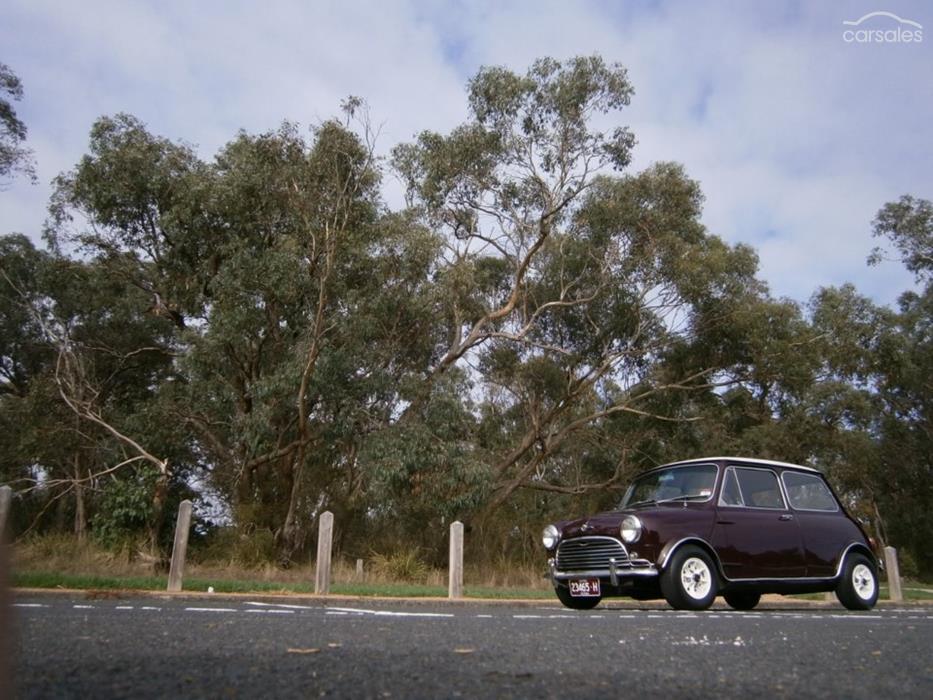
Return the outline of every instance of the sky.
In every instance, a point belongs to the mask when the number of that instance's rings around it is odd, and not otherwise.
[[[341,100],[352,94],[366,99],[372,122],[381,128],[377,149],[385,153],[424,129],[445,132],[468,119],[465,85],[481,66],[499,65],[522,74],[536,58],[597,54],[627,67],[636,91],[631,105],[614,117],[637,136],[633,173],[657,161],[680,161],[705,192],[704,225],[730,243],[746,243],[758,250],[761,274],[775,294],[805,302],[818,288],[850,282],[880,303],[892,304],[913,279],[897,262],[870,268],[864,262],[878,240],[871,237],[871,222],[880,207],[906,193],[933,200],[933,2],[888,0],[804,2],[721,2],[592,0],[464,1],[182,0],[6,0],[0,12],[0,59],[22,79],[25,95],[14,107],[29,129],[27,145],[35,151],[40,184],[17,180],[0,189],[0,234],[21,232],[39,242],[53,177],[72,168],[87,150],[89,130],[98,117],[125,111],[141,119],[152,133],[191,144],[206,161],[242,129],[254,134],[276,128],[284,119],[310,126],[338,113]],[[389,206],[400,205],[401,185],[387,176],[385,194]]]

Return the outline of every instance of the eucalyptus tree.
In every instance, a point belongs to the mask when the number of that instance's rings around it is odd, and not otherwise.
[[[707,233],[699,221],[702,193],[678,165],[661,163],[635,175],[612,175],[627,168],[635,139],[626,127],[599,128],[629,103],[633,91],[625,69],[591,57],[568,60],[539,59],[523,77],[503,68],[483,68],[469,84],[470,121],[446,135],[426,132],[394,151],[394,165],[408,186],[408,202],[424,223],[444,237],[447,253],[436,274],[444,335],[425,374],[425,393],[408,404],[401,421],[426,418],[423,404],[438,378],[459,366],[482,401],[481,443],[473,458],[484,460],[489,477],[483,499],[487,513],[494,512],[524,487],[574,494],[611,486],[630,468],[625,447],[635,439],[611,428],[621,414],[636,418],[636,425],[693,419],[673,397],[712,388],[754,361],[734,349],[751,324],[743,321],[744,310],[768,299],[766,289],[755,277],[757,259],[746,247],[732,248]],[[589,462],[580,450],[611,433],[616,442],[612,457]],[[567,468],[574,463],[600,464],[597,475]]]
[[[13,174],[18,172],[23,174],[33,182],[36,182],[35,165],[32,151],[23,145],[27,135],[27,128],[23,121],[18,117],[11,101],[20,101],[23,96],[23,89],[21,80],[6,64],[0,63],[0,185]]]
[[[176,434],[153,427],[157,389],[171,371],[172,359],[164,343],[171,324],[145,313],[139,290],[112,275],[98,264],[66,259],[36,250],[24,236],[8,236],[0,242],[0,322],[7,331],[2,349],[4,378],[0,409],[5,421],[16,427],[5,433],[4,458],[6,475],[30,501],[47,508],[57,502],[62,513],[66,496],[73,495],[75,532],[83,537],[90,519],[98,535],[109,529],[117,537],[129,534],[128,529],[144,530],[153,549],[157,549],[166,501],[175,479],[181,476],[186,450]],[[141,494],[132,522],[114,523],[113,514],[92,507],[94,501],[131,491]],[[165,454],[157,459],[129,435],[144,433],[151,448]]]

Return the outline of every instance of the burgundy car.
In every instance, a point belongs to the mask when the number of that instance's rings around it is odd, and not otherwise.
[[[799,593],[833,591],[846,609],[871,610],[878,597],[878,562],[860,525],[849,516],[822,475],[813,468],[759,459],[716,457],[678,462],[653,469],[638,476],[627,490],[617,510],[549,525],[543,531],[543,542],[548,554],[549,577],[562,604],[575,609],[590,609],[608,596],[627,596],[640,600],[663,598],[675,609],[701,610],[708,608],[719,594],[736,610],[754,609],[763,593]]]

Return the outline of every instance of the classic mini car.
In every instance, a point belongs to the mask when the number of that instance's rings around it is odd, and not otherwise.
[[[638,476],[629,487],[616,510],[548,525],[542,535],[548,555],[548,575],[562,604],[573,609],[591,609],[607,596],[627,596],[640,600],[663,598],[675,609],[701,610],[708,608],[719,594],[736,610],[754,609],[763,593],[798,593],[832,591],[847,609],[870,610],[878,598],[878,563],[863,529],[845,510],[822,475],[813,468],[759,459],[718,457],[677,462],[653,469]]]

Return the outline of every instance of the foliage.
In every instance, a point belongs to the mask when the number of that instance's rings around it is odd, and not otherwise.
[[[910,195],[883,206],[872,225],[918,282],[895,309],[879,307],[851,285],[817,290],[807,304],[774,298],[757,275],[758,257],[749,246],[728,244],[702,225],[702,187],[678,163],[656,163],[640,172],[629,172],[634,136],[618,122],[634,93],[624,68],[593,56],[566,60],[540,59],[521,75],[503,67],[483,67],[468,84],[469,117],[447,134],[424,132],[393,149],[389,164],[377,160],[363,102],[351,97],[342,115],[304,132],[291,122],[263,134],[238,133],[209,161],[187,145],[152,134],[139,119],[123,114],[100,118],[92,127],[87,155],[56,179],[43,251],[21,235],[0,240],[0,476],[18,489],[15,529],[85,532],[107,542],[145,534],[154,550],[164,546],[175,504],[185,495],[218,505],[217,527],[203,545],[247,566],[309,560],[320,513],[335,512],[337,550],[361,556],[374,550],[416,553],[415,560],[442,565],[447,525],[456,518],[468,525],[470,556],[491,566],[538,561],[541,523],[578,512],[612,508],[627,480],[641,469],[678,458],[714,453],[744,453],[812,464],[826,471],[846,502],[878,536],[910,552],[922,574],[933,569],[925,544],[931,537],[930,412],[933,206]],[[406,207],[390,212],[380,198],[381,179],[391,171],[406,185]]]
[[[7,65],[0,63],[0,183],[16,172],[24,174],[31,182],[36,182],[34,159],[31,150],[23,146],[27,133],[27,127],[17,115],[11,101],[20,101],[24,95],[21,81]]]

